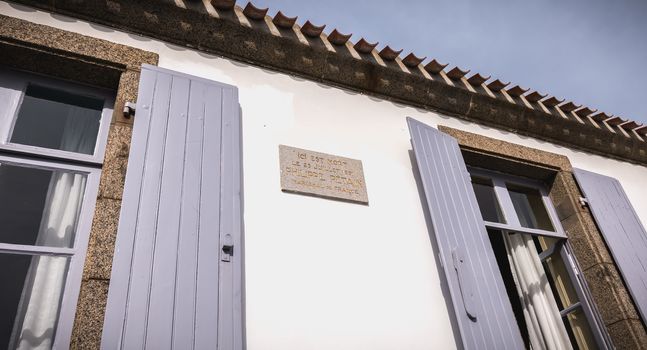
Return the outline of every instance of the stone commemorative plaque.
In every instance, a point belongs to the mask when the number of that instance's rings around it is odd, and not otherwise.
[[[279,152],[281,176],[281,187],[282,191],[344,200],[359,203],[368,204],[368,199],[362,164],[360,160],[351,159],[302,149],[287,146],[279,144]]]

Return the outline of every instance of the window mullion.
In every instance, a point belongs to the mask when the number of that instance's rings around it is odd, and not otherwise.
[[[56,247],[42,246],[24,245],[16,244],[0,243],[0,253],[24,254],[33,255],[46,255],[69,256],[74,255],[76,251],[74,248],[66,248]]]
[[[503,180],[495,177],[492,180],[496,196],[499,202],[505,218],[506,223],[511,226],[522,227],[513,206],[512,200],[508,192]]]

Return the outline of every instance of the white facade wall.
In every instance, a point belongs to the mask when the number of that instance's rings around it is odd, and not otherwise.
[[[440,124],[502,140],[567,156],[574,166],[611,176],[620,180],[642,222],[647,224],[647,168],[580,152],[542,141],[502,131],[274,72],[77,20],[0,1],[0,13],[38,23],[158,53],[160,57],[159,66],[235,85],[239,88],[243,123],[245,222],[246,324],[248,349],[450,349],[456,346],[436,264],[412,167],[411,148],[405,117],[410,116],[433,126]],[[366,206],[280,192],[278,144],[283,144],[362,160],[370,204]]]

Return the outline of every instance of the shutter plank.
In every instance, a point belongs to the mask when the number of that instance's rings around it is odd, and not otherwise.
[[[149,299],[149,288],[151,281],[154,246],[154,242],[159,204],[159,195],[161,180],[164,139],[166,133],[172,80],[171,76],[158,76],[151,108],[151,122],[147,142],[145,146],[144,171],[144,175],[141,181],[140,188],[132,188],[136,191],[139,190],[141,194],[140,206],[135,209],[136,217],[136,226],[125,235],[135,237],[131,271],[129,271],[130,279],[129,293],[127,302],[126,317],[124,327],[124,337],[122,347],[132,349],[143,349],[145,344],[146,327],[148,315]],[[122,210],[122,217],[129,217],[128,213]]]
[[[430,234],[437,244],[463,345],[467,349],[518,349],[524,347],[503,283],[471,185],[469,176],[457,142],[454,138],[408,117],[413,147],[424,190],[432,225]]]
[[[243,332],[242,309],[232,306],[242,305],[241,278],[242,265],[240,180],[235,177],[240,174],[240,118],[236,91],[234,87],[146,65],[143,69],[125,190],[102,340],[102,349],[175,349],[210,348],[242,349],[242,339],[234,338]],[[220,236],[225,228],[236,244],[234,256],[229,263],[220,261]],[[223,270],[227,278],[222,281],[219,269]]]
[[[580,169],[574,169],[574,175],[584,195],[587,199],[590,209],[610,251],[633,298],[639,312],[643,320],[647,320],[647,233],[618,180],[614,178]]]
[[[225,191],[222,192],[220,241],[226,244],[230,243],[234,245],[234,257],[240,257],[242,252],[240,239],[241,225],[241,207],[240,196],[241,190],[240,127],[238,115],[238,105],[230,102],[237,101],[236,91],[223,91],[224,96],[223,111],[223,180]],[[236,326],[243,320],[236,315],[241,315],[240,304],[233,302],[239,299],[241,280],[240,272],[236,265],[220,260],[220,293],[218,329],[220,340],[219,349],[242,348],[242,336]]]
[[[154,100],[160,100],[159,96],[169,95],[170,85],[161,82],[158,88],[157,75],[152,72],[144,70],[141,74],[138,102],[139,100],[140,106],[134,125],[130,150],[128,172],[129,180],[125,184],[121,212],[138,212],[142,193],[140,186],[144,177],[146,152],[148,148],[149,131],[152,127],[151,123],[153,110],[152,105]],[[116,235],[115,257],[113,261],[111,280],[108,298],[111,302],[112,307],[107,308],[102,339],[102,347],[106,349],[120,349],[126,316],[126,308],[128,296],[128,291],[133,261],[127,258],[133,257],[136,235]],[[138,218],[136,215],[121,215],[119,223],[119,231],[130,232],[136,232]],[[170,78],[165,81],[170,84]],[[158,98],[154,98],[156,93]]]
[[[172,81],[172,88],[167,130],[165,140],[159,210],[157,216],[157,226],[154,245],[154,253],[152,265],[152,277],[150,289],[149,311],[146,344],[148,348],[163,350],[170,349],[174,318],[167,315],[173,315],[177,256],[181,202],[185,150],[186,144],[186,127],[190,86],[190,81],[183,77],[173,76]]]
[[[199,244],[197,286],[196,302],[202,307],[196,308],[195,339],[195,345],[198,350],[211,347],[218,342],[218,314],[208,311],[218,307],[219,294],[218,287],[219,274],[218,269],[220,258],[220,241],[219,234],[207,234],[201,229],[199,235]],[[211,155],[221,155],[221,140],[208,137],[208,135],[220,135],[222,131],[222,90],[212,87],[208,87],[208,97],[205,107],[204,146],[202,177],[201,206],[200,227],[220,227],[220,188],[218,184],[222,182],[221,175],[221,162],[210,160]],[[211,250],[214,254],[204,253]]]
[[[185,159],[182,195],[182,203],[180,229],[181,234],[178,241],[178,262],[174,312],[175,316],[173,335],[173,349],[193,349],[195,336],[194,331],[195,326],[197,269],[199,221],[201,215],[200,206],[201,194],[200,189],[202,181],[201,177],[203,153],[203,135],[207,89],[204,83],[193,81],[189,103],[187,135],[187,142],[185,148]]]

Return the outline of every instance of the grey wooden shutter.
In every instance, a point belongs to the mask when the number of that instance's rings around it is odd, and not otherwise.
[[[102,340],[102,349],[242,349],[244,344],[242,309],[242,244],[240,115],[236,88],[226,85],[150,66],[143,66],[142,71],[130,153]]]
[[[487,234],[478,206],[467,169],[456,140],[452,137],[413,119],[407,118],[413,147],[429,211],[433,232],[430,232],[437,244],[463,344],[465,349],[523,349],[524,345]]]
[[[614,178],[579,169],[574,169],[575,177],[587,201],[598,227],[602,233],[607,244],[643,319],[647,322],[647,233],[636,214],[619,181]]]

